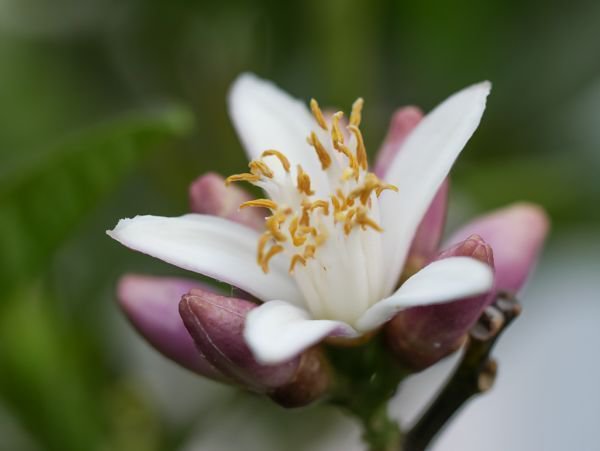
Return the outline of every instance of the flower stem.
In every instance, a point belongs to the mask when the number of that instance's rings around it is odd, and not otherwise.
[[[379,408],[372,412],[366,417],[360,417],[363,424],[363,440],[369,445],[369,451],[397,451],[400,449],[402,436],[398,424],[393,420],[389,418],[387,411],[387,400]]]
[[[328,349],[329,358],[335,368],[336,374],[336,385],[331,402],[361,421],[363,428],[363,439],[368,446],[370,451],[399,451],[402,438],[401,430],[395,421],[389,418],[387,410],[388,402],[395,393],[398,386],[407,374],[394,359],[390,358],[379,336],[369,342],[360,346],[342,349],[334,347]]]
[[[412,429],[406,434],[401,451],[424,451],[446,424],[472,396],[489,390],[494,382],[497,366],[496,362],[490,358],[491,350],[501,334],[513,320],[519,315],[521,308],[515,298],[502,292],[493,305],[487,308],[471,331],[463,356],[456,370],[438,395]]]

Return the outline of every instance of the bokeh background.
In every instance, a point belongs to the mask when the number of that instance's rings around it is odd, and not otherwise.
[[[114,299],[115,282],[122,273],[183,274],[175,269],[124,249],[103,234],[120,218],[141,213],[177,215],[187,211],[187,184],[208,169],[228,174],[245,167],[244,155],[226,114],[225,97],[229,84],[240,72],[250,70],[273,80],[298,97],[348,109],[355,97],[365,97],[364,127],[368,149],[373,154],[385,132],[390,114],[400,105],[417,104],[427,110],[456,90],[485,78],[495,86],[481,127],[454,168],[450,226],[491,208],[522,199],[541,203],[552,217],[553,231],[538,271],[523,298],[525,312],[496,350],[502,366],[495,390],[470,404],[436,444],[435,450],[595,450],[600,413],[600,327],[600,4],[596,1],[477,1],[431,2],[315,0],[302,1],[68,0],[0,0],[0,451],[175,450],[308,450],[361,449],[357,425],[331,409],[316,406],[291,413],[247,394],[195,377],[160,357],[135,335],[119,312]],[[408,382],[391,409],[403,422],[410,422],[452,364],[451,359]]]

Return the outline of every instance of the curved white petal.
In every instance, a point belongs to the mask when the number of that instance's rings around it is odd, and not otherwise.
[[[291,163],[292,177],[295,177],[297,164],[300,164],[310,176],[315,190],[324,192],[329,187],[315,151],[306,141],[311,131],[317,128],[316,122],[303,102],[292,97],[272,83],[247,73],[238,77],[231,87],[228,99],[229,112],[234,126],[250,160],[258,158],[266,149],[275,149],[283,152]],[[276,174],[283,175],[281,166],[273,156],[266,161]]]
[[[492,269],[486,264],[469,257],[452,257],[438,260],[428,265],[411,277],[394,293],[389,297],[375,304],[357,321],[357,330],[366,331],[376,328],[390,319],[398,312],[407,308],[423,305],[429,305],[467,298],[487,292],[492,288],[494,277]]]
[[[289,276],[285,262],[275,257],[271,261],[269,274],[264,274],[256,261],[256,250],[259,234],[250,228],[219,217],[195,214],[189,214],[179,217],[170,218],[153,216],[138,216],[132,219],[122,219],[112,231],[107,231],[108,235],[128,247],[152,256],[187,270],[193,271],[230,284],[240,288],[263,300],[283,297],[291,302],[302,303],[302,297],[294,282]]]
[[[399,277],[414,234],[423,216],[458,155],[474,132],[480,122],[491,86],[489,82],[483,82],[469,87],[453,95],[437,107],[422,120],[407,138],[385,175],[386,181],[398,187],[398,193],[387,191],[381,197],[382,225],[384,229],[384,262],[389,269],[386,275],[385,287],[388,293],[393,289]]]
[[[344,336],[348,337],[357,335],[356,331],[343,322],[330,320],[312,320],[308,312],[286,302],[274,300],[265,303],[249,312],[245,322],[244,336],[257,361],[264,364],[277,364],[290,360],[309,347],[319,342],[327,336]]]

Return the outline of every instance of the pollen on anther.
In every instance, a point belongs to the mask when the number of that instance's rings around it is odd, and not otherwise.
[[[339,121],[343,116],[343,112],[339,111],[332,116],[332,125],[331,136],[334,146],[339,143],[344,143],[344,138],[339,128]]]
[[[294,254],[292,257],[292,261],[290,262],[290,266],[289,270],[290,274],[293,273],[296,266],[299,262],[302,266],[306,266],[306,260],[302,255],[298,254]]]
[[[329,154],[323,145],[319,140],[314,130],[307,139],[308,143],[314,148],[320,161],[322,169],[325,170],[331,165],[331,158]]]
[[[297,187],[298,191],[307,195],[313,195],[315,192],[311,190],[311,181],[309,175],[302,169],[301,165],[297,165]]]
[[[313,114],[318,124],[323,130],[327,131],[328,129],[327,124],[324,117],[322,112],[316,100],[313,98],[310,102],[310,107]]]
[[[270,249],[267,254],[263,257],[261,264],[262,269],[264,273],[268,273],[269,267],[269,261],[276,255],[284,251],[284,248],[280,245],[275,245],[270,248]]]
[[[357,143],[356,156],[358,163],[362,169],[366,170],[368,166],[368,162],[366,150],[363,138],[359,128],[355,125],[349,125],[348,128],[354,135],[356,139]]]
[[[281,163],[281,164],[286,172],[290,172],[290,165],[289,161],[282,152],[281,152],[277,150],[271,149],[263,152],[261,156],[263,157],[272,156],[278,158]]]
[[[297,247],[301,246],[305,243],[307,238],[306,235],[298,234],[299,224],[299,220],[297,216],[295,216],[290,223],[289,228],[289,232],[292,239],[293,245]]]
[[[280,241],[282,242],[287,240],[286,236],[282,233],[280,229],[280,225],[285,221],[285,216],[277,213],[273,215],[266,218],[265,222],[265,226],[272,236],[276,241]]]
[[[269,199],[256,199],[254,200],[247,201],[239,205],[240,210],[241,209],[251,207],[261,207],[269,209],[274,211],[278,208],[277,203]]]
[[[267,164],[262,161],[258,160],[254,160],[249,163],[249,169],[250,167],[252,173],[255,174],[261,174],[266,177],[268,178],[272,178],[274,174],[273,175],[273,171],[269,168]]]
[[[363,208],[358,211],[356,217],[356,223],[360,225],[363,230],[367,227],[371,228],[381,233],[383,230],[372,218],[368,217],[367,211]]]
[[[256,174],[250,173],[243,173],[239,174],[235,174],[230,176],[225,179],[225,185],[229,185],[233,182],[244,181],[252,183],[256,182],[260,180],[260,176]]]
[[[357,98],[352,105],[352,111],[350,114],[350,125],[358,127],[362,118],[362,109],[365,102],[362,97]]]

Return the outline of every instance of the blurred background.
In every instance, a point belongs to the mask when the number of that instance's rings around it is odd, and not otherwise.
[[[246,167],[243,152],[227,116],[225,98],[229,84],[240,72],[249,70],[274,81],[297,97],[347,109],[358,95],[365,97],[364,128],[367,146],[372,156],[384,134],[391,114],[399,105],[414,104],[428,110],[459,88],[487,78],[495,84],[483,122],[454,170],[449,228],[481,212],[523,199],[543,204],[552,218],[553,231],[538,271],[523,298],[525,312],[496,350],[501,364],[497,387],[490,393],[471,403],[437,442],[435,450],[595,450],[598,445],[594,437],[600,418],[600,327],[600,228],[600,3],[593,1],[542,1],[432,2],[309,0],[302,2],[261,1],[71,0],[0,0],[0,451],[165,450],[304,450],[361,449],[358,426],[332,409],[318,406],[290,413],[255,397],[194,376],[162,358],[137,337],[119,312],[114,299],[115,282],[122,273],[183,274],[172,267],[126,250],[103,234],[121,218],[138,214],[180,215],[187,210],[187,184],[208,169],[229,174]],[[398,395],[391,412],[405,423],[410,422],[453,362],[449,360],[410,381]]]

